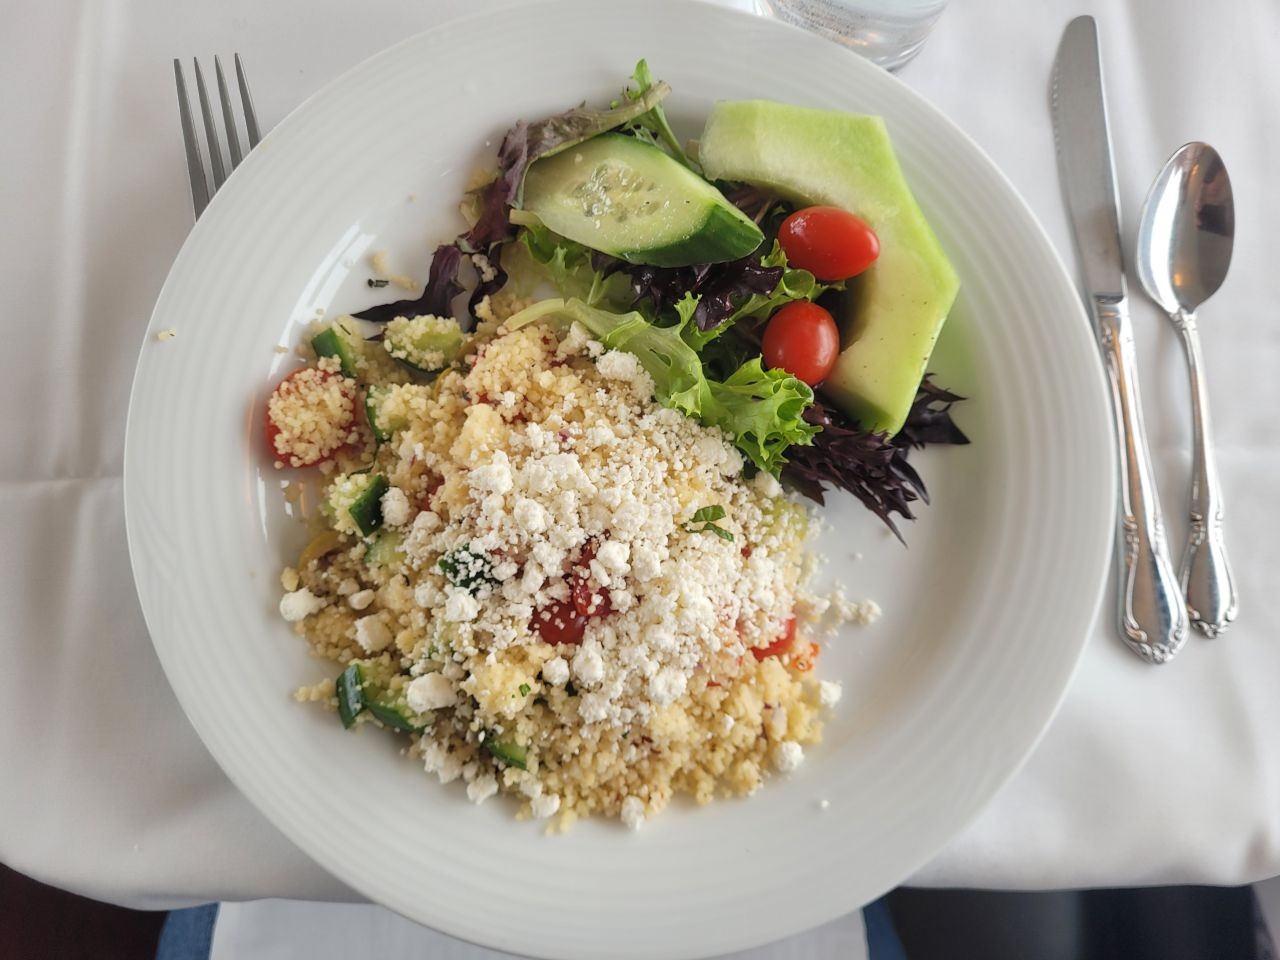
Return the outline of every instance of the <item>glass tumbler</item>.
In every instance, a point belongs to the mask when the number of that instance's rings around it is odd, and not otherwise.
[[[895,70],[911,60],[920,50],[946,5],[948,0],[756,0],[758,12],[805,28],[847,46],[886,69]]]

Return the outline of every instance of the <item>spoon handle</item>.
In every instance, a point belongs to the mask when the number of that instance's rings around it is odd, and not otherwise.
[[[1154,484],[1139,393],[1132,331],[1125,299],[1094,296],[1091,303],[1113,395],[1117,439],[1120,445],[1120,511],[1116,546],[1121,560],[1118,576],[1119,623],[1123,639],[1135,653],[1152,663],[1166,663],[1180,650],[1187,636],[1187,614],[1166,543],[1162,516]]]
[[[1237,614],[1238,602],[1234,580],[1223,536],[1224,507],[1212,444],[1208,394],[1203,373],[1203,361],[1194,311],[1177,311],[1170,315],[1181,334],[1189,368],[1194,432],[1193,467],[1190,501],[1190,527],[1181,567],[1181,583],[1191,622],[1208,637],[1216,637],[1226,630]]]

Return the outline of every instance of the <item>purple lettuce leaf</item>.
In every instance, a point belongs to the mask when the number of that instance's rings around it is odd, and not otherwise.
[[[910,450],[930,444],[968,444],[969,440],[951,418],[950,407],[963,398],[934,384],[927,376],[921,385],[903,429],[894,438],[885,433],[867,433],[820,397],[804,412],[805,421],[820,428],[811,445],[790,447],[781,479],[807,497],[822,505],[827,489],[843,489],[859,499],[872,512],[905,544],[893,515],[914,520],[910,504],[917,501],[929,503],[928,492],[921,477],[908,460]]]

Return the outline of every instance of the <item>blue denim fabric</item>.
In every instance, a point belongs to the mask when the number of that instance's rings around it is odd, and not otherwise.
[[[203,905],[170,912],[162,929],[156,954],[156,960],[208,960],[218,911],[218,903]]]

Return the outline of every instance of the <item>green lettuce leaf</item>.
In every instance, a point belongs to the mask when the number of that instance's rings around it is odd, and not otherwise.
[[[763,370],[759,356],[743,364],[722,382],[706,378],[700,358],[682,336],[693,310],[693,299],[688,297],[676,306],[682,321],[672,327],[657,327],[638,312],[615,313],[590,306],[581,300],[550,299],[536,303],[510,318],[505,325],[512,331],[539,320],[580,323],[607,348],[633,353],[654,381],[657,402],[724,431],[756,466],[777,476],[786,462],[785,451],[792,444],[810,444],[818,429],[804,421],[803,412],[814,400],[811,388],[783,370]]]
[[[637,137],[667,150],[677,161],[696,172],[700,172],[686,153],[672,129],[659,102],[655,102],[652,106],[625,124],[623,130]],[[654,91],[667,85],[654,79],[645,58],[637,62],[628,87],[624,91],[622,101],[615,102],[612,106],[639,101],[646,101],[652,97]]]
[[[615,272],[607,275],[593,265],[593,251],[581,244],[567,239],[551,231],[535,218],[522,218],[517,240],[530,260],[537,265],[544,278],[553,285],[562,297],[579,299],[589,305],[621,310],[626,309],[632,297],[629,280],[625,275]]]

